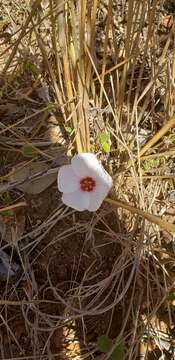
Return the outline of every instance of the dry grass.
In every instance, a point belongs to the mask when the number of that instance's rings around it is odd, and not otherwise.
[[[124,359],[159,359],[161,354],[173,359],[174,343],[174,292],[175,288],[174,255],[175,214],[174,205],[175,182],[174,161],[175,152],[174,111],[175,57],[173,6],[170,1],[146,0],[110,1],[64,0],[34,1],[25,0],[2,3],[1,51],[0,57],[1,81],[0,99],[1,201],[0,213],[1,250],[8,255],[5,277],[0,268],[1,289],[0,336],[0,359],[85,359],[109,359],[118,343],[125,343]],[[54,182],[41,192],[31,193],[25,191],[25,184],[40,181],[57,173],[58,169],[74,152],[95,151],[113,177],[114,186],[109,198],[96,214],[78,213],[63,206]],[[98,339],[103,333],[113,339],[113,348],[106,354],[100,354],[97,344]],[[24,178],[14,177],[18,170],[31,168],[31,164],[41,162],[46,167],[34,173],[28,171]],[[104,154],[99,137],[105,131],[110,138],[110,151]],[[11,276],[11,271],[17,262],[18,270]]]

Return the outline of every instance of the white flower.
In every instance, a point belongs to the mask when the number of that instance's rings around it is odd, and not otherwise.
[[[99,162],[94,154],[90,153],[83,153],[73,156],[70,165],[65,165],[61,167],[58,173],[58,187],[59,191],[63,192],[62,199],[63,203],[79,211],[87,210],[92,211],[96,211],[101,205],[104,199],[108,193],[112,186],[112,178],[105,170]]]

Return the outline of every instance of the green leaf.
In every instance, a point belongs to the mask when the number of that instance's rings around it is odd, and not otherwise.
[[[99,337],[97,341],[97,347],[99,351],[106,353],[111,349],[112,345],[112,341],[107,335],[103,335]]]
[[[151,171],[153,169],[160,167],[161,163],[162,165],[165,159],[166,158],[162,156],[154,159],[144,160],[142,164],[144,170],[147,171]]]
[[[49,113],[53,111],[55,107],[55,104],[51,102],[48,102],[47,106],[47,110]]]
[[[67,126],[65,126],[65,129],[68,134],[71,134],[73,130],[71,127]]]
[[[110,134],[106,132],[101,132],[100,135],[100,142],[101,144],[105,142],[109,142],[110,140]]]
[[[23,155],[27,157],[32,157],[32,158],[36,156],[37,155],[37,151],[35,147],[32,146],[34,145],[29,144],[25,144],[22,148]]]
[[[110,152],[111,142],[110,137],[110,133],[105,132],[101,132],[99,136],[100,144],[103,151],[103,152],[108,153]]]
[[[102,147],[103,152],[108,153],[110,152],[110,144],[108,143],[104,143],[103,142]]]
[[[116,347],[111,356],[111,360],[123,360],[125,351],[125,345],[123,341],[121,341]]]
[[[151,171],[154,167],[155,169],[156,163],[155,159],[151,159],[149,160],[144,160],[143,163],[143,169],[146,171]]]

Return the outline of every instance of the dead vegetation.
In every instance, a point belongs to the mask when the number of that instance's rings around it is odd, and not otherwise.
[[[175,67],[174,24],[175,6],[172,0],[98,0],[90,1],[84,0],[14,1],[2,0],[0,16],[0,151],[0,228],[1,238],[0,261],[0,359],[113,359],[172,359],[175,353],[174,334],[175,279],[174,250],[175,216],[174,202],[175,198],[175,119],[174,115]],[[79,213],[64,207],[57,189],[56,178],[59,167],[67,163],[72,154],[83,151],[96,153],[114,179],[114,186],[109,198],[96,213]],[[99,341],[102,335],[106,335],[105,341],[110,343],[108,351],[103,351]]]

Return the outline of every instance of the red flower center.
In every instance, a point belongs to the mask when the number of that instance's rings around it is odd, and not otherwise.
[[[86,177],[80,180],[80,187],[82,191],[90,192],[93,191],[94,187],[96,186],[96,182],[90,177]]]

